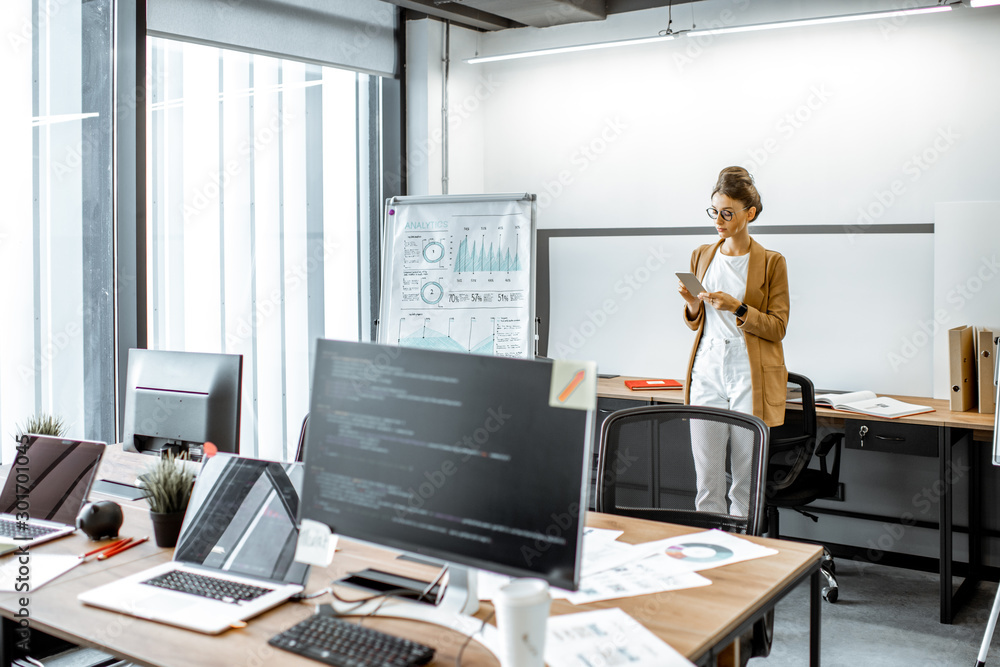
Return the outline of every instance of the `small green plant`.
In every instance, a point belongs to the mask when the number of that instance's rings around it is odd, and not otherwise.
[[[140,476],[139,485],[145,492],[151,511],[165,514],[185,511],[189,501],[194,479],[194,471],[185,464],[186,456],[177,457],[172,454],[168,454],[159,459]]]
[[[66,430],[64,421],[59,417],[45,413],[38,413],[28,418],[26,422],[16,426],[15,440],[20,441],[23,435],[28,434],[56,436],[57,437],[64,435]]]

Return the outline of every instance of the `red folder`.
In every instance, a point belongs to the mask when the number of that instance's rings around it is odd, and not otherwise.
[[[624,383],[626,387],[633,391],[642,390],[673,389],[682,388],[682,383],[672,379],[646,379],[642,380],[625,380]]]

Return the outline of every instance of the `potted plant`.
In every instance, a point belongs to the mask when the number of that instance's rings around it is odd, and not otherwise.
[[[178,457],[168,454],[159,459],[140,476],[139,485],[144,491],[149,505],[155,540],[159,547],[175,547],[184,516],[191,494],[195,474],[192,468],[186,465],[186,456]]]
[[[23,436],[28,434],[37,435],[45,435],[58,437],[64,435],[66,430],[64,421],[59,417],[45,413],[37,413],[27,419],[25,423],[16,426],[15,440],[20,442]]]

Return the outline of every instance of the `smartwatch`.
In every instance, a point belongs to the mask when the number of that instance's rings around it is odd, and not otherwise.
[[[738,318],[743,319],[748,311],[748,307],[745,303],[741,303],[741,305],[736,309],[734,314]]]

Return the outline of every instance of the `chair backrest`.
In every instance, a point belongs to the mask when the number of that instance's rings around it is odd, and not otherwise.
[[[814,386],[810,379],[800,374],[788,372],[788,392],[791,403],[786,407],[784,424],[770,428],[769,453],[765,496],[774,494],[791,485],[803,470],[807,468],[816,446],[817,427]]]
[[[310,414],[306,413],[301,428],[296,452],[294,461],[302,463],[304,455],[304,449],[306,437],[309,415]]]
[[[758,417],[721,409],[697,406],[657,405],[621,410],[608,417],[602,427],[598,474],[597,511],[754,535],[760,535],[763,525],[763,497],[768,446],[768,427]]]

